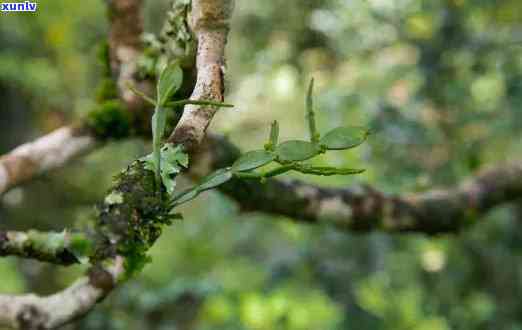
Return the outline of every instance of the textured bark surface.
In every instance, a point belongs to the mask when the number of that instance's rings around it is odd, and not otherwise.
[[[224,55],[230,21],[234,5],[234,0],[194,0],[192,4],[191,20],[190,21],[192,29],[198,41],[196,61],[197,75],[196,85],[190,99],[195,100],[209,100],[221,102],[224,100],[224,70],[225,62]],[[173,133],[169,138],[170,142],[183,145],[189,151],[193,151],[200,143],[217,109],[217,107],[186,105],[183,115]]]
[[[233,179],[218,189],[237,201],[243,211],[256,211],[287,216],[299,222],[332,224],[343,230],[357,231],[418,232],[430,234],[453,232],[472,224],[492,208],[522,197],[522,162],[514,162],[487,168],[452,187],[444,189],[434,189],[421,193],[398,195],[388,195],[369,185],[360,185],[347,188],[326,188],[296,180],[270,179],[264,182]],[[203,145],[200,151],[193,156],[193,161],[199,165],[192,168],[189,174],[195,179],[200,178],[212,169],[230,166],[240,153],[238,149],[223,138],[216,136],[210,136]]]
[[[59,327],[86,314],[101,300],[110,292],[102,283],[110,282],[113,287],[123,270],[123,266],[121,258],[120,260],[115,260],[114,264],[106,269],[92,271],[89,277],[84,277],[79,279],[69,287],[62,291],[49,296],[42,297],[33,294],[19,295],[0,295],[0,325],[6,326],[19,329],[33,329],[37,330],[52,329]]]
[[[96,144],[94,137],[88,134],[81,133],[71,127],[64,127],[54,131],[49,134],[37,139],[32,142],[21,145],[9,153],[0,157],[0,195],[10,188],[21,183],[31,179],[40,174],[63,166],[72,160],[88,152],[94,148]]]

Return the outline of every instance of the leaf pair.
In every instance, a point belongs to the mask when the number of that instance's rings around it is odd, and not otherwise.
[[[155,107],[152,119],[153,153],[149,160],[152,164],[151,169],[155,174],[156,183],[162,182],[167,189],[167,192],[172,193],[174,184],[171,176],[176,173],[174,169],[167,169],[162,166],[161,143],[165,132],[167,116],[166,111],[167,107],[179,106],[189,104],[217,106],[220,107],[233,107],[233,105],[217,102],[200,100],[196,101],[190,100],[182,100],[169,102],[173,95],[178,91],[182,84],[183,78],[183,71],[178,63],[174,62],[166,66],[160,74],[157,84],[157,88],[156,99],[154,100],[129,85],[129,88],[135,93],[151,104]]]
[[[188,156],[179,145],[175,147],[171,144],[166,144],[160,150],[160,168],[159,170],[161,181],[169,195],[173,194],[175,187],[175,176],[184,168],[188,167]],[[156,167],[156,164],[154,160],[154,155],[151,154],[139,159],[144,162],[144,168],[151,171],[155,171]]]
[[[165,106],[167,102],[181,86],[183,77],[183,72],[177,62],[166,66],[160,75],[157,85],[157,93],[154,114],[152,117],[153,151],[153,161],[154,165],[153,169],[156,178],[156,182],[159,183],[162,177],[161,170],[161,141],[163,137],[167,118],[165,110]],[[164,185],[168,188],[169,183],[165,184]]]

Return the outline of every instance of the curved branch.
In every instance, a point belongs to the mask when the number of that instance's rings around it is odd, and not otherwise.
[[[81,233],[59,232],[40,232],[33,230],[27,232],[11,231],[0,231],[0,256],[16,256],[65,266],[75,264],[80,262],[75,253],[85,254],[83,252],[89,250],[92,244],[87,236]]]
[[[299,222],[332,224],[343,230],[358,231],[382,230],[389,232],[418,232],[430,234],[453,232],[473,223],[491,209],[522,197],[522,162],[514,162],[510,164],[498,165],[481,171],[464,181],[446,189],[434,189],[421,193],[397,195],[389,195],[368,185],[360,185],[347,188],[326,188],[296,180],[270,179],[263,183],[257,181],[233,179],[219,188],[223,192],[238,202],[243,211],[256,211],[287,216]],[[214,169],[230,166],[240,153],[238,149],[224,138],[210,135],[198,152],[192,157],[197,166],[190,169],[190,175],[194,178],[199,178]]]
[[[49,296],[42,297],[33,294],[17,295],[0,295],[0,325],[8,326],[13,328],[22,329],[53,329],[61,326],[84,315],[88,312],[112,290],[123,272],[123,260],[117,256],[112,266],[106,268],[94,267],[89,270],[88,276],[80,278],[69,287],[64,290]]]
[[[63,127],[37,139],[32,142],[21,145],[7,154],[0,157],[0,195],[8,189],[31,179],[43,173],[63,166],[72,160],[92,150],[96,145],[94,137],[87,133],[72,127]]]
[[[231,15],[234,7],[234,0],[193,0],[192,4],[190,25],[198,41],[198,48],[196,60],[197,76],[196,85],[190,99],[195,100],[209,100],[221,102],[224,100],[224,83],[223,79],[225,62],[224,55]],[[204,137],[206,130],[218,107],[209,106],[187,105],[179,122],[169,139],[173,144],[183,144],[187,151],[194,151]]]

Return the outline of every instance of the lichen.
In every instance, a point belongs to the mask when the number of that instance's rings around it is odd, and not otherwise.
[[[150,261],[147,252],[161,234],[162,226],[172,223],[172,216],[168,214],[170,210],[166,199],[162,199],[156,189],[153,172],[145,169],[141,161],[136,161],[116,177],[116,183],[110,195],[118,196],[119,203],[105,202],[99,206],[99,213],[97,225],[98,239],[97,249],[91,259],[91,263],[96,263],[119,254],[125,258],[126,277],[130,277],[141,270],[146,263]]]

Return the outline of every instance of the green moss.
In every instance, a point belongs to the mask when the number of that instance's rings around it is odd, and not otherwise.
[[[117,99],[118,97],[118,91],[117,86],[113,79],[111,78],[103,78],[98,85],[96,89],[96,102],[98,103],[102,103],[109,100]]]
[[[121,196],[122,203],[106,202],[99,207],[99,219],[97,225],[99,240],[96,252],[91,261],[95,263],[118,254],[125,257],[126,277],[130,277],[141,270],[150,259],[147,255],[148,250],[161,234],[162,226],[171,223],[172,217],[168,213],[170,209],[166,201],[160,198],[155,187],[154,175],[151,171],[144,169],[142,162],[136,161],[116,177],[116,186],[110,193]]]
[[[99,62],[102,66],[102,73],[103,77],[106,77],[110,78],[111,76],[110,54],[110,48],[108,42],[107,43],[106,41],[99,44],[97,50],[97,58]]]
[[[103,139],[113,138],[115,139],[127,137],[131,134],[132,122],[132,117],[130,113],[119,100],[109,100],[98,105],[88,113],[86,120],[86,124],[89,129],[92,130],[97,137]]]

